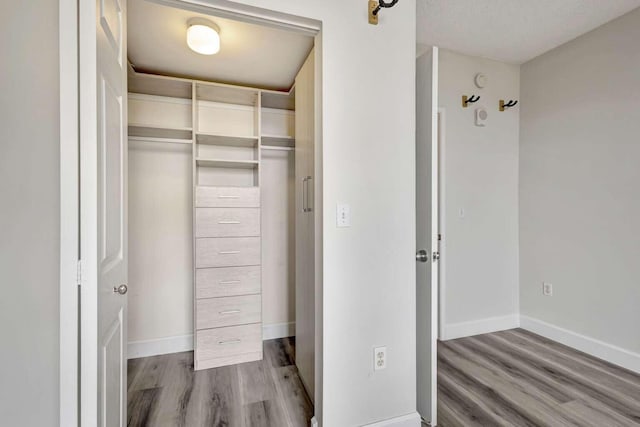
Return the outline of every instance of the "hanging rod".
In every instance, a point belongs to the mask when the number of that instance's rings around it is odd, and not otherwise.
[[[261,149],[265,150],[280,151],[293,151],[296,149],[293,147],[289,147],[269,146],[263,146],[265,145],[261,146]]]
[[[193,140],[189,139],[179,139],[167,138],[151,137],[129,136],[129,140],[132,141],[159,143],[180,144],[191,145]]]

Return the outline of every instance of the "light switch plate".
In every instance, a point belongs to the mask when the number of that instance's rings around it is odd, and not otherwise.
[[[336,212],[337,216],[337,227],[343,228],[346,227],[351,227],[351,212],[349,204],[338,203]]]

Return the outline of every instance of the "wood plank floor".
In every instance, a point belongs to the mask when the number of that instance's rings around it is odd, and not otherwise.
[[[475,426],[595,426],[599,427],[640,426],[640,376],[524,330],[513,330],[442,342],[438,345],[438,425],[442,427]]]
[[[128,360],[128,427],[174,427],[226,426],[234,427],[308,427],[313,413],[313,407],[299,377],[295,362],[295,338],[264,341],[264,357],[261,361],[193,372],[193,352],[188,352]]]

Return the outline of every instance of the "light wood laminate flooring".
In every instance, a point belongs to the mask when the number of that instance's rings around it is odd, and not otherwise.
[[[438,425],[442,427],[501,426],[583,426],[605,427],[640,426],[640,376],[634,373],[521,329],[512,330],[438,343]]]
[[[261,361],[193,372],[193,352],[188,352],[128,360],[128,427],[198,427],[202,426],[257,427],[308,427],[313,413],[313,407],[300,379],[295,363],[295,338],[264,341],[264,357]]]

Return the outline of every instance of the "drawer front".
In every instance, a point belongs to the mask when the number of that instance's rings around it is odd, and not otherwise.
[[[195,193],[195,207],[260,207],[260,189],[256,187],[213,187],[197,186]]]
[[[196,329],[218,328],[228,326],[241,325],[261,322],[261,295],[245,295],[247,296],[225,297],[221,298],[203,299],[196,301]]]
[[[196,237],[239,237],[260,236],[260,208],[196,208]]]
[[[261,261],[261,246],[259,237],[245,237],[243,238],[200,238],[196,239],[196,268],[230,267],[237,266],[245,266],[260,265]]]
[[[261,266],[250,266],[248,267],[232,267],[196,269],[196,299],[255,294],[261,293]]]
[[[196,360],[201,361],[211,359],[228,358],[233,356],[237,356],[249,353],[262,353],[262,328],[260,324],[246,325],[196,331]]]

